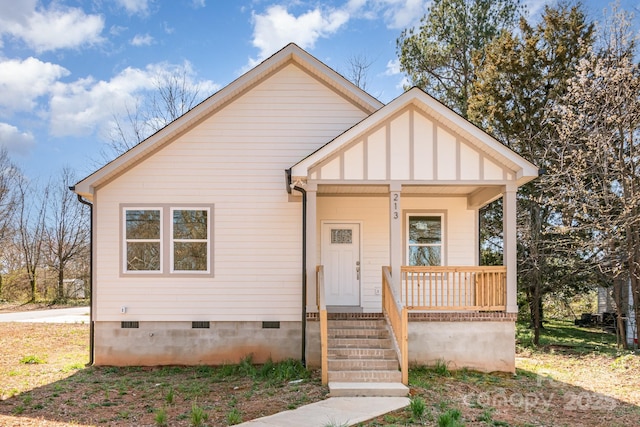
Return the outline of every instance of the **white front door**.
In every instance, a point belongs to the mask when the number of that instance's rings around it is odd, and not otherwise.
[[[322,223],[322,262],[324,269],[325,300],[327,306],[360,306],[360,225],[356,223]]]

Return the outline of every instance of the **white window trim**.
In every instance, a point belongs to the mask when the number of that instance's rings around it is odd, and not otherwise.
[[[170,208],[169,221],[170,226],[169,237],[169,241],[170,273],[185,274],[190,275],[207,274],[211,274],[211,208],[206,206],[198,207],[191,206],[185,207],[176,206]],[[173,212],[177,210],[207,211],[207,239],[173,239],[174,232]],[[206,242],[207,249],[206,260],[207,266],[206,270],[174,270],[174,243],[177,242]]]
[[[440,246],[440,266],[445,265],[445,244],[446,240],[445,231],[445,214],[440,212],[407,212],[405,220],[406,225],[405,238],[406,265],[410,266],[410,252],[409,248],[412,246],[416,246],[433,247]],[[410,244],[410,240],[409,236],[410,230],[410,218],[419,216],[434,217],[440,217],[441,235],[441,240],[439,244]]]
[[[122,232],[123,233],[122,237],[123,245],[122,254],[123,272],[127,274],[139,274],[137,275],[155,274],[159,275],[163,274],[164,268],[163,262],[164,256],[164,237],[163,233],[164,211],[162,207],[154,206],[148,206],[140,207],[132,206],[122,207],[122,219],[123,223]],[[144,210],[149,211],[154,210],[159,211],[160,233],[159,239],[127,239],[126,221],[127,211],[135,211],[138,210]],[[159,242],[159,270],[129,270],[128,265],[127,250],[129,242],[135,242],[139,243],[150,242]]]

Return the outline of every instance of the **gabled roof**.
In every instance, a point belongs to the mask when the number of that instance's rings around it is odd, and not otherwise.
[[[95,189],[115,178],[195,126],[216,111],[279,69],[289,64],[294,63],[314,76],[368,113],[373,113],[384,105],[372,96],[359,88],[332,69],[295,44],[291,43],[225,87],[208,98],[188,112],[123,154],[79,182],[74,187],[74,191],[89,200],[93,200],[93,194]]]
[[[493,159],[499,164],[515,173],[516,181],[519,186],[534,179],[538,176],[538,168],[534,165],[432,97],[422,90],[414,87],[372,114],[307,157],[296,164],[291,169],[291,175],[295,178],[306,178],[314,167],[329,159],[337,153],[382,124],[408,107],[413,107],[422,111],[428,116],[455,132],[471,144],[480,152]]]

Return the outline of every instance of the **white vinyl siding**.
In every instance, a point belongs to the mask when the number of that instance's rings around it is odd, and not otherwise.
[[[187,321],[196,320],[225,321],[299,321],[301,310],[301,247],[302,223],[300,202],[291,202],[285,188],[285,170],[364,118],[367,114],[295,65],[288,65],[234,100],[165,147],[96,191],[96,223],[96,293],[99,304],[96,310],[96,321]],[[212,223],[211,248],[215,277],[200,277],[193,274],[188,277],[119,277],[119,204],[167,205],[173,207],[215,204],[215,219]],[[127,315],[120,314],[120,306],[127,306]]]

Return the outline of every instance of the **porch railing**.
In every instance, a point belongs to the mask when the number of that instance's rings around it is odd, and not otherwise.
[[[328,384],[328,327],[327,312],[325,300],[324,279],[324,270],[322,265],[316,266],[316,299],[318,307],[320,326],[321,350],[321,380],[323,385]]]
[[[441,266],[423,267],[401,266],[401,301],[410,310],[462,310],[485,311],[506,311],[506,266],[470,266],[448,267]]]
[[[397,297],[392,285],[391,274],[390,267],[382,267],[382,300],[383,312],[387,320],[391,326],[392,333],[394,337],[402,376],[402,383],[408,385],[408,316],[407,309]]]

